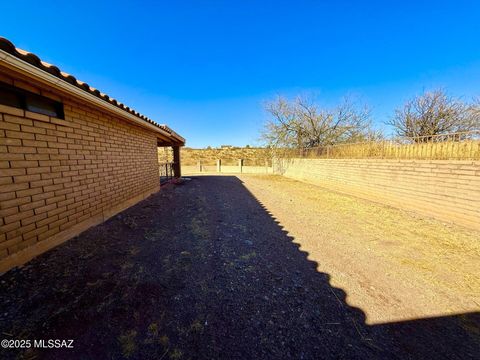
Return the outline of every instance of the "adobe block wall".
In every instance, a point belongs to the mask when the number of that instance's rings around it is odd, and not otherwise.
[[[186,175],[190,174],[209,173],[218,173],[217,166],[211,165],[202,166],[202,171],[200,172],[198,166],[186,165],[182,165],[182,174]],[[242,173],[247,174],[272,174],[273,172],[272,167],[258,166],[242,166]],[[220,173],[231,174],[239,174],[240,170],[239,166],[235,165],[222,165]]]
[[[118,212],[159,190],[157,151],[157,140],[154,133],[69,98],[59,99],[52,93],[34,84],[10,79],[3,73],[1,80],[64,102],[65,120],[0,105],[0,272],[22,263],[44,251],[74,236],[91,226],[99,223]]]
[[[428,160],[392,160],[370,159],[293,159],[289,160],[277,161],[275,165],[275,172],[290,178],[309,182],[330,189],[376,201],[413,211],[445,221],[480,230],[480,161]]]

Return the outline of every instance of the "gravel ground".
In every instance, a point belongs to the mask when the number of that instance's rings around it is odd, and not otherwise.
[[[316,187],[277,177],[245,176],[201,176],[178,186],[166,185],[160,192],[100,225],[0,277],[0,331],[5,339],[74,339],[74,349],[0,349],[0,359],[333,359],[352,358],[359,359],[480,358],[480,339],[478,302],[478,246],[474,241],[478,234],[349,197],[324,191]],[[438,263],[429,264],[427,254],[435,239],[423,236],[434,228],[442,243],[431,250]],[[418,249],[423,238],[427,245]],[[404,249],[405,243],[415,250]]]

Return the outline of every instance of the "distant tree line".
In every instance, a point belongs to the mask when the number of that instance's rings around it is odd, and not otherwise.
[[[277,148],[285,148],[306,149],[314,147],[344,143],[359,142],[380,139],[384,137],[382,132],[373,128],[369,107],[357,103],[348,98],[344,99],[339,105],[333,108],[322,107],[310,98],[306,96],[299,96],[292,100],[282,97],[278,97],[266,103],[265,108],[269,116],[262,132],[262,140],[268,147]],[[387,124],[391,126],[397,136],[414,138],[418,141],[424,141],[436,135],[480,129],[480,104],[479,100],[468,103],[450,96],[442,89],[428,91],[407,101],[402,107],[395,110],[394,114]]]

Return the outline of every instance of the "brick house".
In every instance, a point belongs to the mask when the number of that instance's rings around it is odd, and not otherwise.
[[[0,272],[6,271],[71,238],[90,227],[101,222],[159,190],[159,169],[157,147],[173,147],[175,176],[180,176],[180,164],[179,149],[186,141],[166,125],[160,125],[48,63],[42,62],[36,55],[20,50],[4,38],[0,38]]]

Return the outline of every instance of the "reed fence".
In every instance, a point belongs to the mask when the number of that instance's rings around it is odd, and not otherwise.
[[[292,157],[311,158],[370,158],[393,159],[423,159],[446,160],[480,160],[480,130],[463,132],[429,136],[409,137],[397,138],[379,141],[337,144],[305,149],[287,151],[285,155]]]

